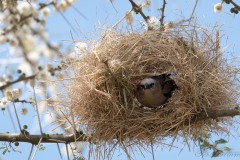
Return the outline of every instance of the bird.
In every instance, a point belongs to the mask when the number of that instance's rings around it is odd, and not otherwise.
[[[161,74],[161,75],[144,78],[140,83],[137,88],[136,93],[136,97],[139,102],[144,106],[146,107],[155,108],[162,105],[166,103],[168,99],[172,96],[173,91],[177,88],[178,88],[174,80],[170,78],[170,75],[172,74]]]

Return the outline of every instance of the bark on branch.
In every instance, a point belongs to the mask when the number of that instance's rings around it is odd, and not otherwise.
[[[163,0],[163,4],[161,9],[162,15],[161,13],[161,17],[159,21],[160,21],[160,28],[161,26],[160,30],[164,30],[164,22],[165,14],[164,16],[165,9],[167,2],[166,4],[166,0]]]
[[[41,141],[41,143],[63,143],[67,144],[68,143],[75,142],[75,140],[74,135],[70,135],[56,134],[51,134],[43,136],[41,135],[33,135],[15,134],[1,133],[0,136],[0,141],[15,142],[25,142],[37,145],[42,137],[44,137]],[[82,134],[83,135],[78,135],[76,141],[88,141],[88,138],[86,137]]]
[[[75,136],[73,135],[54,134],[44,135],[31,135],[17,134],[13,134],[3,133],[1,134],[0,135],[0,141],[13,142],[25,142],[37,145],[42,137],[44,137],[41,142],[42,143],[68,143],[75,142]],[[240,115],[240,110],[236,109],[230,109],[228,110],[223,110],[211,111],[206,114],[207,113],[200,113],[195,116],[196,117],[192,119],[191,123],[195,123],[202,120],[211,119],[216,119],[220,117],[232,117]],[[90,141],[90,137],[88,137],[83,134],[78,133],[76,136],[76,141],[81,141],[86,142]]]
[[[195,122],[208,119],[216,119],[220,117],[232,117],[240,115],[240,110],[236,109],[231,109],[227,110],[220,110],[212,111],[205,113],[206,112],[200,113],[197,115],[195,117],[192,122],[194,123]]]
[[[134,2],[133,0],[129,0],[130,4],[131,2],[132,8],[137,14],[140,13],[143,18],[147,24],[149,17],[144,14],[141,7]]]
[[[11,82],[9,82],[4,85],[0,86],[0,90],[3,90],[8,87],[16,83],[27,80],[34,79],[36,76],[36,74],[33,75],[25,77],[27,76],[21,76],[17,79]]]
[[[228,1],[233,5],[233,6],[239,10],[240,10],[240,6],[238,4],[231,0]]]

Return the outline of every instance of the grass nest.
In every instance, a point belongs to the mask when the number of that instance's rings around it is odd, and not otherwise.
[[[177,27],[169,31],[148,31],[144,33],[121,33],[109,31],[97,42],[91,43],[91,47],[90,51],[79,58],[74,59],[69,66],[73,69],[74,76],[67,88],[67,96],[71,102],[68,105],[76,119],[76,124],[80,126],[84,133],[92,136],[92,140],[96,142],[111,142],[114,140],[121,142],[127,141],[144,142],[150,142],[159,138],[180,136],[186,139],[196,140],[199,137],[203,137],[209,133],[226,131],[230,119],[225,117],[220,118],[208,116],[208,114],[218,111],[231,109],[235,107],[237,103],[238,94],[236,86],[236,71],[228,64],[227,59],[223,55],[223,51],[219,48],[220,39],[215,32],[195,27]],[[172,97],[162,106],[153,109],[145,107],[141,107],[135,98],[136,88],[140,81],[145,78],[163,74],[170,74],[178,87],[173,93]]]

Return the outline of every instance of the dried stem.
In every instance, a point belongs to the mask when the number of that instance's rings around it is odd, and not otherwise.
[[[191,22],[191,18],[192,19],[197,6],[198,2],[198,0],[195,1],[197,2],[195,2],[193,10],[189,19],[189,24]]]

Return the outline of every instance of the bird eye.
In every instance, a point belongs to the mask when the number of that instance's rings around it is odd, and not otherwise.
[[[155,83],[151,83],[149,86],[152,88],[153,86],[154,88]]]

